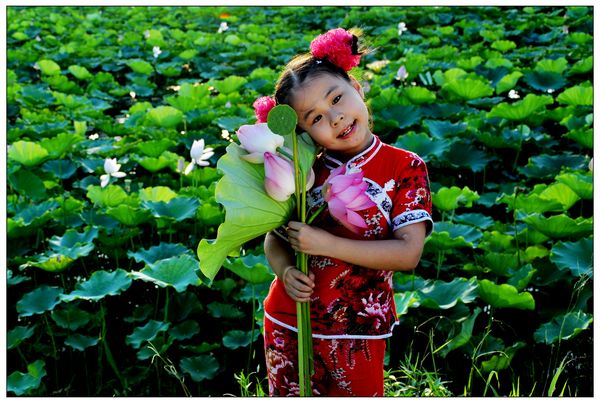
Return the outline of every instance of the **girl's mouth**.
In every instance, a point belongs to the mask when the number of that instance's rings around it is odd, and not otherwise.
[[[351,125],[350,125],[341,133],[336,137],[339,139],[345,139],[349,137],[354,131],[356,127],[356,121],[353,121]]]

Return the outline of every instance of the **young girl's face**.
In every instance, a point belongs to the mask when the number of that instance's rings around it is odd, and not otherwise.
[[[369,116],[367,108],[363,100],[363,92],[359,83],[353,77],[350,82],[338,76],[329,74],[322,74],[307,80],[292,92],[291,105],[297,113],[300,127],[308,133],[314,141],[327,149],[344,157],[352,157],[367,148],[371,143],[373,136],[369,127]]]

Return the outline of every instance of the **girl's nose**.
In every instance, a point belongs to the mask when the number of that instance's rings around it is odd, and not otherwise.
[[[341,112],[334,112],[332,123],[333,127],[337,127],[344,119],[344,114]]]

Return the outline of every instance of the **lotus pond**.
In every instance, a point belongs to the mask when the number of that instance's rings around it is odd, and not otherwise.
[[[390,396],[593,396],[592,366],[593,360],[593,182],[591,158],[593,154],[593,7],[7,7],[7,181],[6,204],[7,252],[7,393],[11,396],[191,396],[261,395],[266,389],[261,329],[263,299],[273,275],[266,262],[261,239],[252,240],[230,255],[212,283],[199,272],[198,242],[214,238],[225,211],[215,200],[215,186],[222,174],[215,167],[239,126],[255,122],[252,101],[272,92],[280,68],[292,55],[305,50],[313,36],[335,27],[361,26],[375,51],[364,58],[359,72],[374,119],[374,131],[383,141],[418,153],[428,164],[433,195],[435,231],[427,240],[421,263],[414,272],[395,274],[395,297],[401,321],[390,341],[386,362],[386,394]],[[216,151],[206,167],[197,166],[186,176],[192,142],[201,139]],[[106,159],[113,159],[113,174],[105,187],[100,185]]]

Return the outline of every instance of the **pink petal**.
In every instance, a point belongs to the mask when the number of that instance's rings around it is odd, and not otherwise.
[[[364,193],[360,188],[354,187],[349,187],[344,190],[343,191],[336,194],[335,193],[335,197],[341,200],[346,206],[351,203],[358,197],[362,194],[364,194]]]
[[[362,210],[371,207],[376,206],[376,203],[371,200],[365,193],[363,193],[357,197],[351,202],[346,205],[346,208],[356,211]]]
[[[342,191],[353,184],[353,178],[347,175],[340,175],[333,178],[328,182],[331,184],[331,191],[334,193],[338,193]]]
[[[329,211],[332,217],[333,217],[339,221],[344,222],[346,218],[346,209],[342,202],[336,199],[334,199],[330,201],[329,200],[328,205]]]
[[[347,222],[357,227],[362,228],[367,228],[367,225],[364,220],[362,216],[353,211],[349,210],[347,210]]]

